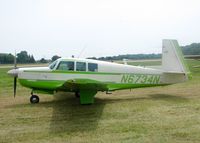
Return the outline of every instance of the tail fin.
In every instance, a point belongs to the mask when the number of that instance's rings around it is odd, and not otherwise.
[[[177,41],[178,40],[169,40],[165,39],[163,40],[162,55],[162,70],[163,68],[164,72],[171,73],[181,73],[185,74],[187,79],[190,72],[188,67],[186,63],[185,62],[182,51],[181,50]]]

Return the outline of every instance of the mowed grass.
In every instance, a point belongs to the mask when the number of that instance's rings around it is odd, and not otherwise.
[[[61,142],[83,143],[88,142],[126,142],[131,143],[135,142],[142,143],[200,143],[200,68],[193,68],[197,65],[200,65],[200,61],[190,60],[188,62],[193,75],[193,79],[187,82],[163,87],[159,87],[145,88],[129,90],[117,91],[110,95],[99,92],[96,97],[95,104],[87,106],[83,106],[79,104],[79,100],[71,94],[60,93],[54,96],[46,95],[39,95],[41,102],[38,104],[33,105],[29,103],[30,90],[18,85],[17,92],[17,97],[13,99],[13,79],[6,74],[8,69],[2,68],[0,71],[0,143],[9,143],[13,142],[17,143],[26,142],[32,143]]]

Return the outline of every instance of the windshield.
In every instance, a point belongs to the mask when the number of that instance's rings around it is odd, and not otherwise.
[[[57,61],[55,61],[49,65],[50,70],[51,69],[54,69],[55,65],[56,67]]]

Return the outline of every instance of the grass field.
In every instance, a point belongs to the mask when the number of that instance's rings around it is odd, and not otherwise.
[[[200,61],[189,60],[188,62],[193,75],[193,79],[187,82],[163,87],[158,87],[129,90],[117,91],[110,95],[101,92],[97,94],[95,104],[88,106],[83,106],[79,104],[79,100],[75,98],[73,94],[67,94],[61,93],[54,96],[44,95],[40,95],[41,102],[36,105],[29,104],[30,90],[22,87],[18,84],[17,93],[17,97],[13,99],[13,79],[7,76],[6,71],[7,73],[8,68],[0,68],[0,143],[9,143],[13,142],[18,143],[24,142],[35,143],[44,143],[49,142],[55,143],[70,142],[75,143],[79,142],[83,143],[88,142],[126,142],[131,143],[135,142],[140,143],[200,143],[200,68],[193,68],[197,65],[200,65]],[[149,64],[144,63],[146,67]]]

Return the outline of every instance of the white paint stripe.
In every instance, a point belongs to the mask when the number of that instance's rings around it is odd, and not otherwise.
[[[19,73],[18,77],[21,79],[38,80],[55,80],[66,81],[72,79],[78,79],[76,78],[82,79],[86,79],[97,80],[103,82],[115,82],[120,83],[121,81],[122,75],[111,75],[95,74],[79,74],[63,73],[42,73],[34,72],[36,73],[32,72],[23,72]]]

